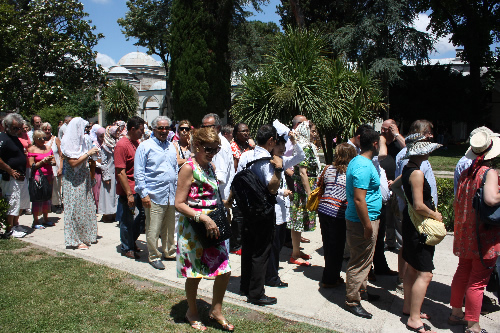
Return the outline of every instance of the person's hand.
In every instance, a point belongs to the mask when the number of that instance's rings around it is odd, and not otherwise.
[[[63,176],[62,175],[62,168],[60,168],[62,167],[58,168],[57,173],[57,177]]]
[[[292,191],[288,189],[284,189],[284,193],[283,196],[286,197],[290,196],[294,193]]]
[[[274,155],[270,161],[274,168],[282,168],[282,158],[280,156]]]
[[[201,214],[200,217],[200,221],[203,222],[207,231],[207,237],[215,238],[218,239],[220,235],[219,229],[215,223],[209,216],[205,214]]]
[[[147,197],[141,198],[142,204],[144,208],[151,208],[151,201],[149,195],[145,196]]]
[[[386,142],[386,138],[382,135],[380,135],[379,140],[379,145],[384,144],[385,146]]]
[[[388,184],[389,188],[391,188],[393,183],[395,182],[392,180],[388,180]]]
[[[17,171],[13,169],[11,169],[11,172],[10,170],[9,175],[13,177],[14,179],[18,179],[20,175],[21,174]]]
[[[373,233],[373,229],[371,223],[370,224],[368,227],[364,227],[364,238],[367,240],[372,238]]]
[[[133,194],[131,194],[127,196],[127,203],[130,208],[133,208],[135,205],[135,199]]]
[[[103,180],[103,183],[107,186],[109,186],[111,184],[111,180]]]
[[[290,141],[294,146],[296,143],[295,133],[292,131],[291,130],[288,134]]]
[[[434,219],[438,221],[443,222],[443,219],[442,214],[436,211],[435,213],[434,211]]]
[[[94,156],[92,155],[98,154],[96,153],[100,150],[96,147],[94,147],[90,149],[87,153],[89,156]]]
[[[232,208],[232,202],[230,202],[227,200],[222,200],[222,202],[225,208],[229,210]]]
[[[400,134],[398,128],[396,124],[391,124],[389,127],[389,129],[394,137],[395,136],[398,134]]]

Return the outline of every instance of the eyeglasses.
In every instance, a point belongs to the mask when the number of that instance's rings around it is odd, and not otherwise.
[[[205,151],[205,153],[213,155],[217,154],[221,149],[221,146],[217,146],[216,148],[207,147],[203,147]]]
[[[238,133],[249,133],[249,131],[247,128],[246,130],[238,131]]]
[[[160,126],[156,128],[156,129],[160,131],[168,130],[171,128],[168,126]]]
[[[214,124],[212,125],[201,125],[201,128],[212,127],[213,128],[217,126]]]
[[[34,138],[37,140],[43,141],[41,140],[46,141],[46,139],[42,137]]]
[[[189,127],[179,127],[179,131],[188,131],[189,132],[191,128]]]
[[[22,127],[14,127],[13,125],[12,129],[13,131],[17,131],[22,129]]]

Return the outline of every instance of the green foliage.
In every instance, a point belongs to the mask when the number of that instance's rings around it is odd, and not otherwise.
[[[302,114],[315,123],[319,131],[327,136],[327,144],[336,134],[345,140],[352,135],[356,127],[363,123],[373,120],[379,110],[383,109],[382,96],[378,83],[364,70],[353,71],[343,60],[333,60],[325,56],[326,41],[319,33],[305,29],[288,28],[285,34],[279,34],[275,37],[268,63],[262,65],[259,72],[242,76],[242,86],[238,91],[231,113],[235,122],[245,122],[254,133],[262,124],[271,123],[275,118],[287,124],[296,114]],[[333,156],[333,148],[327,145],[328,156]]]
[[[137,93],[133,87],[121,80],[114,80],[109,86],[104,89],[101,97],[104,105],[105,119],[108,124],[112,123],[117,120],[126,120],[135,115],[136,116],[138,104]]]
[[[56,105],[64,102],[67,91],[76,91],[101,85],[104,77],[102,71],[95,61],[95,54],[92,50],[99,40],[103,38],[102,34],[94,34],[95,27],[91,26],[89,21],[85,20],[86,14],[81,3],[75,0],[67,1],[46,0],[16,1],[0,0],[1,21],[0,30],[2,59],[0,63],[0,109],[19,109],[24,116],[28,116],[47,105]]]
[[[447,231],[454,231],[454,210],[453,206],[454,198],[454,192],[453,179],[447,178],[436,178],[438,198],[438,205],[437,209],[442,215]]]
[[[9,204],[7,200],[2,196],[1,198],[0,196],[0,230],[5,230],[7,226],[7,212],[9,208]]]

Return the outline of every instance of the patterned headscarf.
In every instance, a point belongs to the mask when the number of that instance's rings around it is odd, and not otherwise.
[[[96,131],[96,141],[95,139],[94,143],[99,149],[103,145],[104,139],[100,140],[99,139],[102,134],[105,134],[105,128],[101,127]]]
[[[117,127],[118,125],[119,131],[119,138],[120,138],[127,135],[128,132],[126,128],[126,124],[125,121],[122,121],[120,120],[116,122]]]
[[[107,150],[107,151],[112,153],[113,152],[117,142],[117,139],[119,128],[118,126],[108,126],[105,131],[104,142],[102,146],[102,148]]]
[[[309,121],[304,121],[295,128],[294,132],[296,136],[296,140],[300,147],[303,148],[311,143],[310,142],[310,132]]]

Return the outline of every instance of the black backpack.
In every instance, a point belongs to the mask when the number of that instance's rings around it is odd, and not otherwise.
[[[276,195],[271,194],[268,189],[249,167],[256,162],[265,160],[269,161],[271,157],[264,157],[248,163],[243,170],[239,172],[235,175],[231,185],[231,190],[236,201],[237,206],[241,211],[245,217],[261,217],[273,215],[275,214]]]

